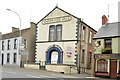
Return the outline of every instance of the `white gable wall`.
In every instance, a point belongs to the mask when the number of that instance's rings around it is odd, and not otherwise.
[[[75,47],[77,46],[74,44],[78,42],[76,41],[62,42],[47,42],[47,41],[50,41],[49,40],[49,26],[51,25],[55,25],[62,24],[62,40],[77,40],[76,36],[77,34],[76,35],[77,29],[76,31],[77,20],[76,18],[64,12],[57,8],[46,17],[40,22],[37,25],[38,29],[37,27],[37,41],[35,42],[39,42],[46,41],[45,43],[37,43],[36,50],[36,59],[35,59],[37,62],[42,61],[46,61],[46,52],[48,48],[49,47],[53,45],[57,45],[62,48],[63,52],[63,64],[74,64],[75,60]],[[43,24],[43,22],[42,21],[46,20],[44,19],[56,18],[60,17],[64,17],[65,16],[70,16],[71,18],[71,20],[70,21],[60,22],[47,24]],[[72,47],[71,53],[72,51],[72,55],[73,56],[69,57],[66,55],[67,51],[67,47]]]
[[[55,23],[47,24],[43,25],[42,22],[42,21],[36,26],[38,26],[37,31],[38,29],[37,34],[38,34],[37,37],[37,41],[48,41],[49,39],[49,26],[52,25],[62,24],[62,40],[76,40],[76,25],[77,19],[66,13],[56,8],[55,10],[48,15],[45,19],[53,18],[67,16],[71,16],[72,18],[72,20],[67,22],[63,22]]]

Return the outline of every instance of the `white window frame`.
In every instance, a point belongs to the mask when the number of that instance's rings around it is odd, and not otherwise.
[[[89,42],[90,43],[92,43],[92,31],[90,31]]]

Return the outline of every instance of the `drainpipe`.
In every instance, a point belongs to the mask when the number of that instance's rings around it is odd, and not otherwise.
[[[78,57],[79,55],[79,59],[78,70],[78,74],[80,74],[80,63],[81,59],[80,61],[81,57],[80,59],[81,55],[81,36],[82,28],[82,24],[81,22],[80,31],[80,39],[79,43],[80,41],[79,46],[79,50],[78,48],[79,52],[78,55],[79,53]]]
[[[81,55],[80,56],[81,52],[81,35],[82,27],[82,24],[80,24],[81,20],[79,21],[79,25],[81,25],[81,26],[79,26],[77,26],[81,28],[79,28],[79,32],[78,37],[79,35],[78,44],[78,49],[77,47],[78,51],[78,65],[77,66],[78,70],[78,74],[80,74],[80,61],[81,57],[80,59]]]

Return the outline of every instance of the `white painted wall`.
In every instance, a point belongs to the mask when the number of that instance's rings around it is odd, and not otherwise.
[[[13,37],[15,38],[12,38],[1,40],[0,41],[1,44],[0,47],[1,54],[4,54],[4,61],[3,65],[14,66],[20,66],[19,53],[19,39],[21,38],[17,37]],[[14,40],[17,39],[17,49],[14,49]],[[10,63],[7,63],[7,54],[10,53]],[[16,63],[13,62],[14,58],[14,53],[17,53],[17,57],[16,60],[17,58]],[[8,40],[10,40],[10,50],[7,49],[8,45]],[[4,41],[4,50],[2,50],[2,41]],[[2,62],[2,55],[0,55],[0,65]]]
[[[77,26],[76,28],[77,22],[76,24],[77,20],[75,17],[74,17],[68,14],[63,11],[59,10],[61,9],[56,8],[56,9],[43,19],[40,23],[37,24],[38,28],[37,29],[37,41],[35,42],[44,41],[49,41],[49,26],[51,25],[55,25],[62,24],[62,40],[77,40],[76,35],[77,35],[76,32],[77,32],[76,30]],[[36,50],[36,60],[37,62],[42,61],[46,61],[46,51],[50,46],[54,45],[58,45],[63,51],[63,64],[69,64],[76,65],[74,64],[75,60],[75,47],[76,47],[78,46],[74,44],[78,42],[74,41],[71,41],[69,42],[58,42],[42,43],[37,43]],[[63,22],[59,22],[47,24],[43,25],[45,24],[42,24],[42,21],[44,21],[46,19],[56,18],[60,17],[64,17],[65,16],[70,16],[71,18],[71,20],[69,21]],[[67,47],[71,47],[72,49],[71,53],[72,52],[71,58],[70,56],[69,58],[66,54],[67,50]]]

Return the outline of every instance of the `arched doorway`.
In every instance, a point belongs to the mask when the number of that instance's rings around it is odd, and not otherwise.
[[[46,52],[46,63],[49,64],[61,64],[62,62],[63,55],[62,51],[60,47],[56,45],[52,45],[54,46],[49,47],[47,51]]]
[[[58,52],[57,51],[53,51],[51,54],[51,64],[57,64],[58,60]]]

